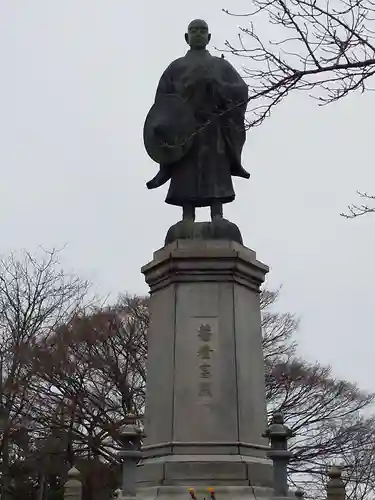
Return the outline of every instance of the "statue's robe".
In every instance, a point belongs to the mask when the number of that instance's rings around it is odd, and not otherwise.
[[[171,180],[165,203],[179,206],[190,205],[198,207],[209,206],[216,202],[227,203],[233,201],[235,197],[231,176],[250,177],[241,164],[241,155],[246,136],[244,120],[248,96],[248,86],[229,62],[222,58],[214,57],[206,50],[202,51],[190,50],[186,55],[172,62],[162,75],[157,89],[155,101],[160,95],[171,94],[180,94],[193,109],[197,124],[197,130],[191,147],[185,156],[177,162],[159,167],[166,169]],[[203,73],[215,81],[209,84],[199,78]],[[188,89],[185,88],[188,81],[197,82]]]

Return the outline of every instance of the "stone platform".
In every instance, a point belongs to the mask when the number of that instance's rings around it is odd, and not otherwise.
[[[260,315],[259,289],[269,268],[256,259],[255,252],[236,242],[223,240],[196,240],[182,239],[167,245],[154,253],[154,260],[141,269],[150,288],[150,324],[148,338],[148,369],[145,423],[146,440],[143,450],[143,458],[138,467],[138,488],[140,497],[164,496],[179,491],[186,499],[189,487],[241,488],[235,492],[251,497],[255,487],[259,496],[270,496],[272,483],[272,465],[266,456],[268,445],[262,434],[267,427]]]
[[[276,497],[272,495],[272,491],[256,487],[242,486],[218,486],[214,488],[216,500],[254,500],[258,499],[267,500],[286,500],[285,497]],[[188,488],[180,486],[160,486],[146,489],[140,488],[137,494],[137,499],[140,498],[146,500],[191,500]],[[200,487],[194,488],[197,500],[206,500],[210,498],[210,494],[207,487]],[[124,497],[124,500],[135,500]]]
[[[236,224],[224,218],[219,218],[210,222],[195,222],[187,220],[180,221],[170,227],[165,238],[165,245],[168,245],[178,240],[204,240],[209,241],[216,240],[237,242],[242,245],[243,242],[240,230]]]

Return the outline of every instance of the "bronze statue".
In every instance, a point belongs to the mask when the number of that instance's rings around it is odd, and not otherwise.
[[[170,180],[170,185],[166,199],[166,203],[183,207],[183,221],[195,221],[195,207],[211,206],[211,221],[223,220],[223,204],[234,201],[235,196],[232,175],[248,179],[250,175],[241,165],[241,156],[246,134],[244,120],[248,96],[248,86],[229,62],[222,57],[214,57],[206,49],[211,37],[207,23],[202,20],[194,20],[189,24],[185,39],[190,48],[186,55],[172,62],[162,75],[156,93],[155,102],[146,119],[144,130],[144,140],[146,149],[150,157],[160,164],[159,173],[146,184],[149,189],[157,188]]]

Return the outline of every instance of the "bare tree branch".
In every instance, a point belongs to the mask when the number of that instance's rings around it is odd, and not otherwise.
[[[343,218],[351,219],[367,214],[375,212],[375,206],[370,206],[365,202],[361,204],[353,204],[348,206],[348,211],[340,214]],[[375,197],[374,195],[370,195],[364,192],[357,191],[357,193],[361,199],[374,203]]]
[[[227,40],[224,51],[246,59],[250,62],[243,69],[248,81],[250,91],[249,104],[249,126],[259,125],[268,116],[274,106],[282,101],[292,90],[307,91],[323,105],[339,100],[355,90],[365,91],[375,71],[375,45],[374,32],[370,27],[375,17],[375,3],[371,0],[252,0],[253,8],[249,13],[239,15],[224,9],[227,14],[240,17],[248,23],[240,28],[237,45]],[[256,26],[267,26],[264,37]]]

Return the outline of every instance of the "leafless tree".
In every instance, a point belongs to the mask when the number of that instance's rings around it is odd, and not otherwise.
[[[286,422],[296,433],[296,437],[290,442],[294,457],[290,464],[290,475],[292,483],[305,489],[307,498],[325,498],[325,489],[327,468],[333,463],[339,463],[343,466],[348,490],[348,498],[359,500],[369,499],[375,479],[374,457],[375,435],[374,420],[371,414],[374,398],[373,394],[366,394],[353,384],[334,378],[329,367],[324,367],[317,363],[311,364],[298,358],[296,352],[298,338],[297,333],[299,325],[298,319],[291,313],[279,313],[276,308],[279,291],[263,290],[261,296],[263,340],[266,374],[266,395],[269,417],[276,408],[284,413]]]
[[[2,499],[8,500],[10,493],[10,483],[9,468],[12,462],[19,454],[24,455],[28,447],[28,432],[32,423],[33,407],[39,393],[34,391],[32,382],[35,375],[34,369],[38,362],[33,349],[40,339],[48,337],[61,324],[66,323],[73,314],[82,307],[88,288],[88,283],[77,277],[66,274],[59,266],[57,251],[44,252],[38,256],[25,252],[18,255],[14,253],[0,259],[0,414],[1,418],[0,439]]]
[[[226,41],[226,50],[249,61],[244,70],[248,80],[250,92],[249,103],[249,126],[259,125],[269,114],[273,107],[279,103],[293,90],[304,90],[317,99],[321,106],[340,99],[357,90],[364,92],[370,86],[371,78],[375,72],[375,39],[374,35],[375,3],[371,0],[253,0],[247,13],[235,13],[225,10],[230,15],[240,17],[243,23],[239,33],[237,43]]]
[[[347,495],[349,499],[358,500],[373,500],[375,493],[375,422],[374,417],[360,419],[357,425],[357,432],[354,431],[352,437],[352,446],[344,450],[341,459],[341,465],[347,485]]]
[[[78,315],[68,324],[63,327],[47,342],[39,346],[39,356],[42,361],[39,372],[44,384],[38,390],[43,392],[45,400],[49,401],[51,410],[48,416],[45,411],[40,413],[40,422],[45,426],[51,425],[51,414],[56,424],[64,427],[68,432],[70,449],[74,449],[75,456],[100,459],[116,463],[118,459],[117,452],[120,448],[119,430],[127,414],[139,415],[142,420],[145,393],[146,373],[148,312],[147,305],[148,300],[144,298],[121,297],[115,306],[93,310],[90,314]]]
[[[375,196],[363,192],[357,191],[357,194],[362,202],[363,203],[349,205],[346,212],[341,213],[340,215],[348,219],[352,219],[364,215],[375,212]]]
[[[298,318],[293,313],[280,313],[273,308],[279,298],[280,290],[273,291],[266,289],[262,289],[260,297],[260,302],[262,313],[261,320],[262,332],[263,336],[262,343],[264,360],[266,364],[271,366],[279,362],[285,362],[293,356],[296,352],[297,344],[295,337],[299,324]]]
[[[140,297],[122,297],[114,306],[101,308],[74,315],[65,325],[61,325],[43,342],[39,342],[34,348],[37,353],[38,366],[34,376],[35,386],[32,390],[40,395],[33,405],[34,434],[41,439],[37,454],[39,471],[44,471],[45,476],[64,473],[67,461],[82,460],[88,471],[102,464],[107,464],[109,468],[117,466],[120,443],[119,429],[127,413],[135,413],[142,420],[145,393],[148,317],[148,299]],[[323,492],[326,479],[326,467],[333,461],[343,463],[352,498],[367,499],[368,488],[373,484],[373,431],[372,418],[364,418],[364,411],[369,410],[373,397],[365,394],[352,384],[332,378],[330,369],[298,359],[296,355],[298,320],[293,314],[277,312],[277,302],[279,291],[264,290],[261,295],[263,346],[266,368],[266,387],[269,412],[276,408],[283,410],[287,422],[298,434],[291,444],[296,457],[291,463],[290,471],[293,481],[306,486],[307,492]],[[86,478],[86,492],[98,489],[96,478],[89,474]]]
[[[303,486],[316,499],[324,490],[327,468],[333,463],[344,465],[346,476],[351,493],[350,498],[366,498],[366,496],[359,497],[359,491],[368,493],[368,486],[374,478],[373,468],[368,465],[373,465],[374,456],[373,449],[375,436],[372,417],[366,419],[366,415],[371,409],[375,396],[361,392],[355,385],[332,377],[330,368],[323,367],[318,364],[309,364],[294,357],[285,362],[267,365],[266,379],[267,397],[269,412],[276,408],[284,413],[286,423],[295,431],[296,437],[290,442],[294,456],[290,464],[291,479],[296,485]]]
[[[225,13],[241,19],[237,42],[227,40],[223,51],[243,59],[244,65],[243,70],[249,86],[248,127],[260,125],[276,105],[282,102],[291,91],[304,91],[317,100],[319,105],[325,105],[341,99],[352,93],[373,90],[373,78],[375,71],[375,4],[374,0],[251,0],[248,12],[234,12],[224,9]],[[360,203],[350,205],[341,215],[348,219],[375,212],[374,195],[359,191]]]

